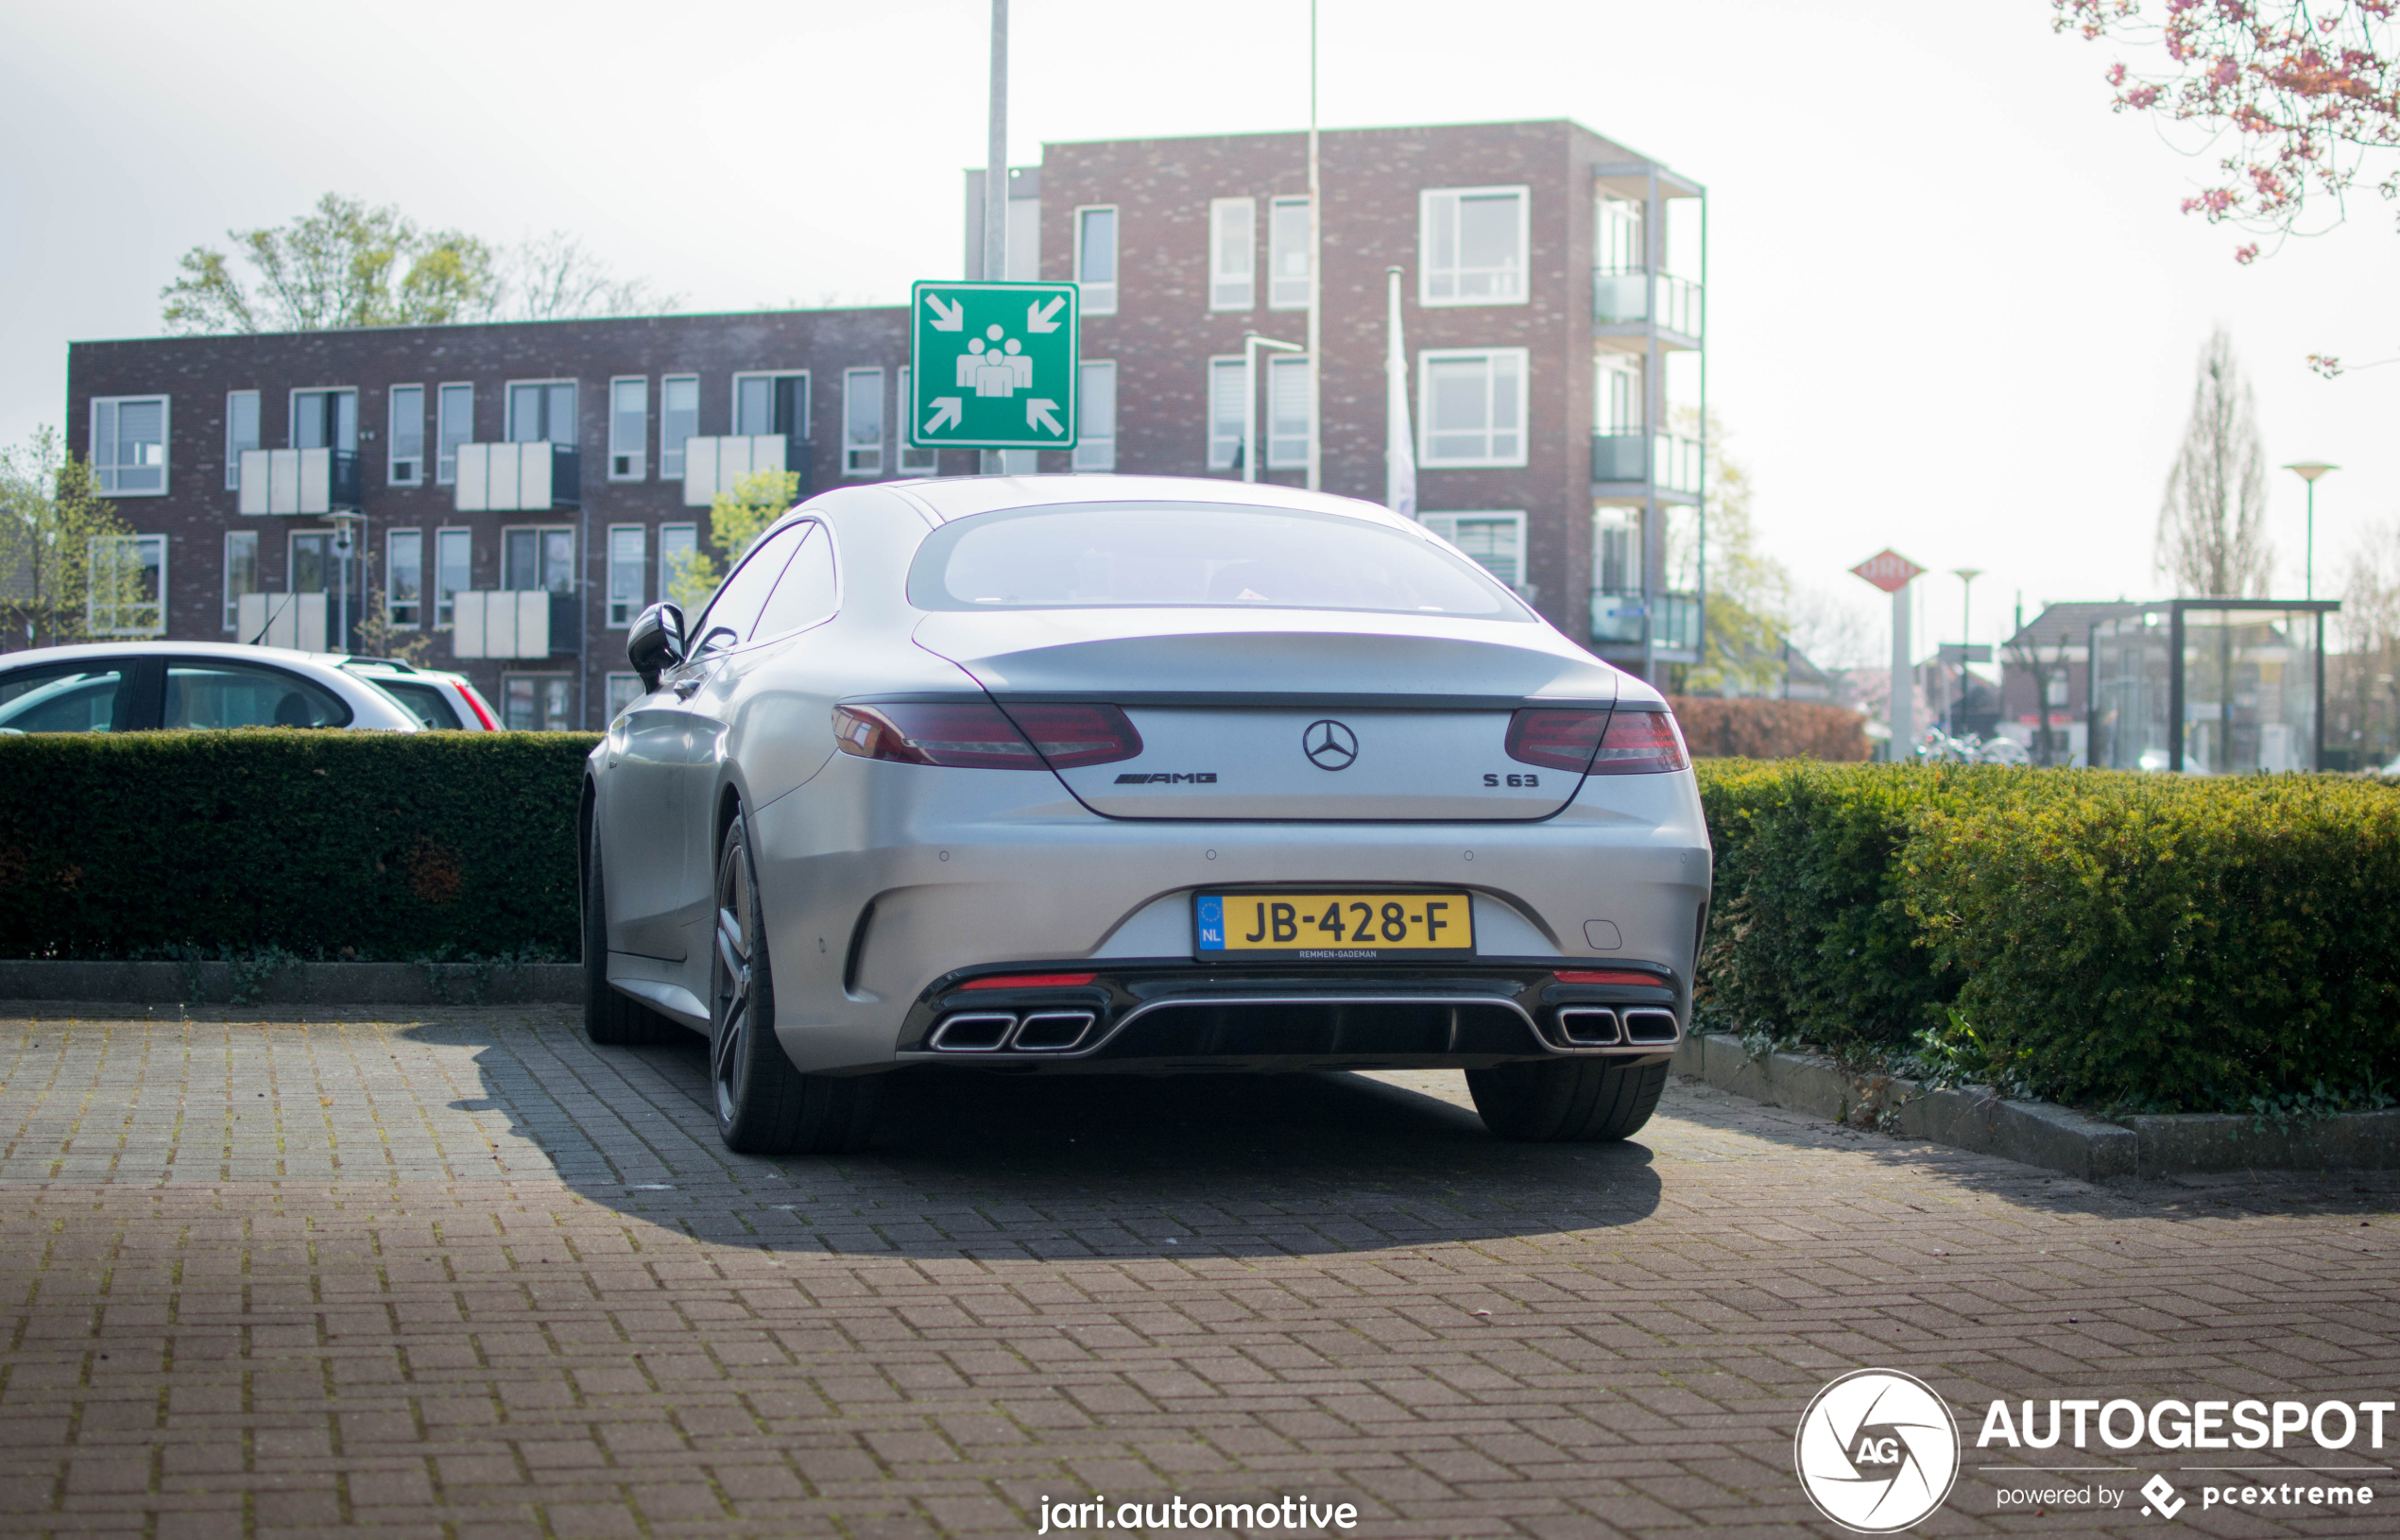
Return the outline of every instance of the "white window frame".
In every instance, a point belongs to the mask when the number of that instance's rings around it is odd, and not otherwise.
[[[112,498],[165,496],[169,488],[172,453],[171,398],[163,393],[90,398],[90,433],[88,456],[102,494]],[[162,407],[158,469],[160,485],[154,488],[127,488],[115,483],[123,471],[148,469],[142,466],[123,466],[112,459],[104,466],[97,453],[103,440],[100,426],[103,406],[111,409],[111,413],[127,404],[145,404],[156,402]],[[112,457],[118,445],[113,433],[107,441]]]
[[[578,586],[576,580],[580,575],[581,544],[578,525],[554,522],[502,524],[500,531],[498,584],[501,591],[524,592],[575,592]],[[507,588],[508,571],[508,543],[510,535],[528,532],[536,535],[537,567],[541,564],[541,538],[554,534],[565,534],[569,542],[568,571],[570,587],[565,591],[548,589],[512,590]]]
[[[1305,311],[1309,308],[1311,283],[1307,265],[1314,259],[1307,236],[1307,214],[1310,199],[1305,196],[1280,197],[1270,199],[1268,228],[1269,261],[1267,309],[1274,311]],[[1287,281],[1282,271],[1289,249],[1277,243],[1278,212],[1296,207],[1300,212],[1299,250],[1303,270],[1296,280]]]
[[[797,378],[803,382],[800,421],[792,436],[796,442],[813,442],[811,429],[814,404],[813,381],[810,370],[803,368],[742,369],[731,374],[729,400],[728,434],[740,436],[740,395],[742,382],[753,379],[781,380],[787,378]],[[773,436],[770,428],[768,435],[751,435],[746,436]]]
[[[1306,424],[1295,440],[1291,435],[1277,435],[1278,387],[1289,388],[1296,382],[1303,412],[1307,409],[1310,359],[1304,354],[1274,353],[1265,358],[1264,445],[1261,453],[1264,469],[1306,469],[1308,462],[1308,446],[1311,434]]]
[[[579,447],[579,425],[582,399],[579,380],[572,377],[545,377],[506,380],[503,385],[504,424],[503,442],[541,441],[572,448]],[[574,440],[560,439],[553,436],[538,440],[517,440],[514,435],[514,411],[516,392],[520,386],[549,386],[570,385],[575,388],[574,412],[578,438]]]
[[[895,418],[899,474],[905,476],[928,476],[939,474],[939,452],[935,447],[920,447],[910,443],[907,426],[914,415],[912,366],[902,365],[896,369]]]
[[[1528,521],[1526,511],[1519,509],[1468,509],[1419,513],[1419,522],[1483,566],[1482,558],[1459,546],[1456,528],[1461,521],[1512,524],[1517,576],[1510,580],[1485,567],[1487,573],[1522,593],[1526,589]]]
[[[115,617],[121,624],[102,625],[96,592],[87,591],[87,625],[92,635],[133,638],[164,636],[167,626],[168,600],[168,537],[163,534],[134,534],[126,536],[94,538],[89,549],[89,562],[95,568],[102,562],[102,547],[138,550],[146,547],[156,551],[159,578],[155,624],[146,625],[126,625],[122,608]],[[126,609],[145,607],[127,605]]]
[[[226,531],[223,541],[222,583],[224,591],[223,630],[238,632],[239,619],[239,598],[243,593],[261,591],[258,561],[260,547],[259,533],[254,530]],[[249,550],[251,588],[238,590],[233,585],[234,566],[233,555],[237,546],[246,544]]]
[[[443,547],[454,539],[467,549],[467,584],[465,589],[451,591],[471,591],[473,585],[473,531],[470,526],[440,526],[433,530],[432,558],[428,563],[429,602],[433,607],[433,625],[437,629],[448,629],[453,623],[453,601],[442,590],[443,564],[442,557]]]
[[[699,417],[700,375],[694,371],[660,376],[660,479],[679,483],[684,477],[684,440],[677,440],[670,449],[667,436],[668,390],[671,385],[688,383],[692,386],[693,400],[691,428],[687,437],[701,436]]]
[[[455,481],[455,444],[445,449],[442,439],[444,428],[442,402],[454,391],[464,392],[467,438],[457,441],[463,443],[474,442],[474,386],[471,382],[440,382],[436,386],[435,408],[433,419],[435,479],[437,485],[453,485]]]
[[[1646,360],[1643,354],[1603,352],[1594,354],[1594,433],[1613,436],[1646,433]],[[1611,382],[1625,381],[1622,416],[1613,409],[1619,394]]]
[[[1420,192],[1419,229],[1419,303],[1428,308],[1530,303],[1530,185],[1497,186],[1425,189]],[[1434,211],[1437,201],[1447,200],[1452,205],[1451,225],[1453,242],[1457,239],[1458,221],[1455,204],[1463,198],[1494,197],[1513,194],[1517,201],[1517,232],[1518,265],[1515,270],[1517,294],[1462,295],[1463,281],[1470,271],[1452,263],[1447,266],[1436,265],[1434,247]],[[1446,296],[1436,296],[1443,275],[1449,275],[1450,292]],[[1508,269],[1472,269],[1476,273],[1506,273]]]
[[[1440,469],[1471,468],[1520,468],[1527,465],[1530,367],[1530,350],[1524,348],[1428,349],[1418,353],[1418,466]],[[1485,391],[1486,421],[1483,431],[1487,453],[1475,456],[1436,456],[1431,448],[1435,433],[1435,398],[1431,389],[1434,364],[1471,359],[1493,361],[1513,358],[1517,381],[1516,447],[1511,454],[1489,453],[1490,441],[1498,431],[1490,422],[1491,383],[1498,371],[1487,367]]]
[[[605,629],[627,629],[643,607],[648,586],[648,533],[646,524],[621,523],[608,525],[602,605]],[[615,616],[617,580],[622,565],[619,559],[619,536],[633,535],[639,542],[639,552],[634,561],[637,578],[623,619]]]
[[[872,477],[883,475],[884,446],[889,436],[889,420],[883,414],[883,368],[877,367],[845,368],[843,378],[842,439],[842,471],[845,476]],[[854,399],[872,403],[878,419],[878,435],[870,450],[853,439],[851,412]]]
[[[261,390],[253,389],[229,390],[226,395],[225,430],[225,488],[236,491],[240,487],[241,455],[244,451],[263,448],[263,410]],[[250,406],[252,437],[245,444],[235,438],[236,401],[248,398]]]
[[[1077,407],[1079,414],[1096,397],[1085,371],[1106,370],[1108,382],[1105,392],[1109,405],[1110,434],[1090,435],[1079,419],[1077,445],[1072,453],[1071,469],[1076,471],[1098,472],[1113,471],[1116,464],[1116,430],[1119,424],[1117,390],[1119,373],[1115,360],[1078,360]]]
[[[304,387],[293,387],[288,391],[287,407],[287,447],[299,449],[298,398],[303,394],[325,396],[347,395],[351,398],[351,414],[353,435],[364,429],[359,414],[359,389],[355,386],[318,385]],[[355,442],[346,451],[337,442],[322,446],[335,453],[356,453]]]
[[[1079,206],[1072,211],[1073,221],[1074,274],[1078,288],[1079,313],[1084,316],[1112,315],[1117,312],[1122,269],[1120,265],[1122,214],[1117,204]],[[1086,214],[1106,212],[1109,216],[1109,269],[1121,277],[1101,283],[1089,281],[1084,277],[1086,269]]]
[[[674,578],[668,570],[671,542],[679,543],[696,556],[698,553],[697,525],[695,522],[679,521],[660,524],[659,534],[659,559],[657,563],[656,602],[667,602],[670,597],[668,590]]]
[[[1213,312],[1253,311],[1257,304],[1257,198],[1249,197],[1212,198],[1209,207],[1208,238],[1209,309]],[[1220,267],[1220,259],[1235,248],[1241,252],[1241,267]],[[1229,237],[1235,232],[1228,227],[1236,223],[1241,227],[1238,247]]]
[[[386,530],[384,571],[386,614],[388,624],[395,629],[420,630],[423,628],[426,603],[427,579],[426,545],[423,529],[417,527]],[[397,569],[392,554],[395,544],[403,537],[415,539],[418,543],[417,564],[419,595],[414,604],[417,619],[404,621],[397,619],[397,607],[400,603],[393,591]]]
[[[386,435],[386,485],[414,487],[423,484],[425,470],[424,445],[425,441],[425,387],[420,384],[393,385],[387,388]],[[401,403],[403,397],[412,393],[415,397],[420,453],[412,458],[403,458],[398,453],[400,444]],[[412,468],[407,475],[401,474],[403,465]]]
[[[609,380],[608,415],[608,481],[623,483],[642,482],[648,479],[647,443],[649,436],[650,411],[648,376],[613,376]],[[620,386],[638,385],[641,391],[641,425],[637,432],[638,441],[628,449],[620,442],[618,433],[621,418],[617,400]],[[620,458],[630,458],[630,469],[621,472],[618,466]]]
[[[1239,471],[1237,457],[1243,437],[1243,420],[1252,406],[1244,390],[1241,415],[1232,420],[1229,433],[1219,432],[1226,426],[1219,419],[1219,385],[1229,376],[1236,382],[1236,389],[1245,383],[1243,355],[1212,355],[1207,362],[1208,370],[1204,382],[1204,431],[1207,446],[1207,469],[1210,471]]]

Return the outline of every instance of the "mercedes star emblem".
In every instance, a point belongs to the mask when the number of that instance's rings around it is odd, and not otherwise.
[[[1321,769],[1329,771],[1343,771],[1355,761],[1358,755],[1358,743],[1355,733],[1344,724],[1330,719],[1321,719],[1309,725],[1303,735],[1303,751],[1310,761]]]

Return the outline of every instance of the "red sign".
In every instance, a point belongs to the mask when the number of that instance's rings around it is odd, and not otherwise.
[[[1888,549],[1851,569],[1854,573],[1887,592],[1896,593],[1914,578],[1926,571],[1896,553]]]

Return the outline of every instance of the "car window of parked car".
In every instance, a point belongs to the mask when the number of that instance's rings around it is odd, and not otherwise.
[[[422,680],[409,680],[369,676],[369,681],[392,697],[429,729],[462,729],[464,725],[451,703],[448,692],[441,685]]]
[[[25,668],[0,675],[0,730],[26,733],[119,730],[117,717],[124,681],[122,668],[93,661]]]
[[[829,619],[835,610],[835,576],[830,538],[821,525],[811,524],[802,543],[784,567],[751,633],[751,641],[763,641],[788,635]]]
[[[1191,607],[1327,609],[1433,614],[1523,622],[1532,617],[1500,584],[1469,559],[1435,539],[1359,518],[1294,509],[1161,503],[1056,505],[978,515],[949,523],[926,539],[912,565],[907,589],[912,605],[928,609]]]
[[[352,714],[348,705],[327,689],[297,675],[231,660],[189,659],[170,660],[166,675],[163,726],[168,728],[214,729],[250,727],[340,727],[349,723]]]
[[[723,584],[692,634],[699,639],[693,651],[696,653],[740,645],[749,637],[781,571],[814,524],[801,522],[780,529],[759,543]]]

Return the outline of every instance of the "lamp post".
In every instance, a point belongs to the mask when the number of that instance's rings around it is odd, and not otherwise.
[[[1957,706],[1952,710],[1949,730],[1955,735],[1960,726],[1960,718],[1965,703],[1967,675],[1967,652],[1971,645],[1971,582],[1982,573],[1982,569],[1962,568],[1952,571],[1963,582],[1963,630],[1962,654],[1960,662],[1961,677]]]
[[[2313,490],[2315,481],[2327,472],[2340,468],[2330,463],[2305,461],[2288,465],[2284,468],[2300,475],[2307,487],[2307,509],[2306,539],[2304,573],[2304,597],[2313,599]]]
[[[1244,482],[1259,481],[1259,393],[1257,385],[1258,353],[1262,349],[1296,353],[1307,351],[1302,345],[1264,337],[1254,332],[1244,332],[1244,374],[1245,406],[1243,430],[1242,453]]]

